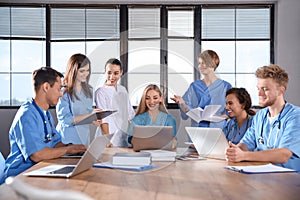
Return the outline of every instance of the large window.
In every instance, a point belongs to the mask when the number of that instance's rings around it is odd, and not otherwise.
[[[221,61],[217,71],[219,77],[229,82],[236,87],[245,87],[251,95],[254,106],[258,104],[256,85],[255,70],[259,67],[273,62],[273,26],[272,5],[202,5],[174,6],[168,5],[144,6],[110,5],[106,6],[86,5],[75,5],[71,6],[63,5],[10,6],[0,4],[0,87],[1,91],[0,106],[17,106],[26,100],[32,98],[31,75],[32,71],[38,67],[48,65],[64,73],[68,59],[73,53],[82,53],[87,55],[91,61],[92,74],[90,83],[95,89],[104,83],[104,64],[108,59],[114,57],[122,60],[124,68],[124,75],[121,82],[128,90],[133,105],[137,106],[144,88],[150,83],[154,83],[160,86],[164,94],[166,103],[169,107],[176,106],[169,98],[175,94],[183,95],[191,82],[202,77],[197,71],[197,56],[202,50],[209,49],[215,50],[219,55]]]

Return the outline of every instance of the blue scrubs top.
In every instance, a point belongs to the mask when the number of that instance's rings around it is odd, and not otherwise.
[[[245,144],[249,150],[254,151],[258,151],[276,148],[286,148],[290,150],[293,154],[291,158],[287,162],[283,164],[279,164],[277,165],[289,168],[294,169],[300,172],[300,121],[300,108],[291,104],[286,103],[284,108],[278,116],[270,123],[268,117],[267,118],[269,111],[267,107],[259,111],[253,118],[252,124],[249,128],[240,142]]]
[[[40,107],[40,113],[37,109],[33,104],[33,100],[29,100],[22,105],[21,106],[16,114],[10,129],[9,134],[10,145],[11,151],[6,160],[6,165],[4,173],[3,181],[10,176],[15,176],[21,173],[35,164],[30,158],[32,154],[41,150],[45,148],[54,148],[57,143],[61,141],[60,134],[56,130],[54,126],[54,121],[50,113],[48,118],[44,111]],[[51,137],[51,141],[45,141],[45,136],[43,119],[39,113],[44,114],[44,118],[46,122],[46,128],[47,134]],[[48,122],[51,121],[51,124]]]
[[[133,131],[133,127],[136,126],[172,126],[173,128],[173,134],[175,137],[177,132],[176,127],[176,122],[175,118],[171,115],[164,112],[160,111],[155,121],[153,123],[150,116],[148,112],[145,112],[134,117],[130,125],[129,132],[128,141],[130,145],[131,143]]]
[[[253,117],[254,116],[248,116],[248,117],[240,128],[238,127],[238,123],[236,117],[232,118],[228,121],[223,129],[223,131],[225,135],[227,140],[233,142],[234,144],[238,144],[239,143],[241,139],[244,135],[247,130],[251,125]]]
[[[56,107],[57,118],[58,120],[57,129],[61,135],[63,143],[68,144],[68,143],[89,145],[90,141],[90,133],[89,124],[83,125],[79,125],[75,126],[72,124],[75,116],[78,115],[88,114],[92,112],[93,99],[85,96],[83,90],[81,93],[75,92],[79,99],[73,98],[73,102],[70,97],[66,92],[60,99]]]
[[[220,115],[225,113],[225,109],[226,99],[225,100],[226,91],[232,87],[231,84],[223,80],[219,79],[215,80],[208,88],[206,85],[202,80],[194,81],[196,82],[191,83],[188,89],[182,97],[189,110],[193,109],[194,108],[201,107],[203,110],[206,105],[221,105],[220,109],[218,110],[216,114]],[[200,123],[197,122],[191,119],[191,126],[194,127],[208,127],[223,128],[225,124],[225,119],[220,122],[216,122],[200,121]],[[181,117],[185,120],[189,118],[188,117],[180,108],[181,113]]]

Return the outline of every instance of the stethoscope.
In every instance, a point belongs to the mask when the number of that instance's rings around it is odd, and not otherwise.
[[[284,109],[286,104],[284,104],[284,106],[280,112],[278,116],[277,120],[274,121],[272,127],[270,131],[270,133],[267,139],[267,144],[266,144],[268,149],[270,149],[274,148],[276,143],[277,143],[278,137],[279,131],[280,133],[281,123],[281,115]],[[269,112],[266,112],[266,113],[263,120],[261,131],[260,133],[260,137],[258,139],[258,143],[264,145],[263,132],[264,123],[266,119]],[[275,126],[276,122],[278,124],[277,127],[278,127],[277,130],[275,137],[275,139],[272,146],[270,144],[271,135],[272,131]]]
[[[35,108],[36,108],[40,115],[44,123],[43,122],[44,126],[44,142],[46,143],[50,142],[55,135],[55,131],[54,133],[52,125],[50,118],[50,114],[48,110],[47,109],[46,114],[48,119],[46,122],[45,116],[43,112],[38,106],[34,100],[33,98],[32,100],[33,104]],[[47,121],[49,122],[51,129],[52,134],[49,134],[47,130]]]

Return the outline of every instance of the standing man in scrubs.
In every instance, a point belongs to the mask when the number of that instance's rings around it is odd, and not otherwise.
[[[284,98],[284,94],[287,88],[288,82],[288,75],[283,69],[276,65],[269,65],[257,69],[256,76],[258,79],[257,86],[260,106],[265,107],[254,116],[252,124],[249,128],[240,142],[236,145],[231,142],[228,143],[230,147],[226,149],[226,156],[229,162],[252,161],[262,161],[269,162],[288,168],[294,169],[300,172],[300,131],[300,108],[291,104],[286,102]]]
[[[6,161],[6,165],[4,173],[4,177],[0,181],[2,184],[6,178],[10,176],[15,176],[21,173],[35,164],[41,161],[49,159],[57,158],[65,154],[73,154],[86,151],[86,147],[83,145],[66,145],[61,142],[61,137],[55,128],[53,118],[48,110],[50,106],[55,106],[62,95],[61,87],[63,88],[61,79],[64,75],[49,67],[43,67],[34,71],[33,74],[34,98],[24,103],[19,109],[14,119],[9,132],[10,147],[11,151]]]

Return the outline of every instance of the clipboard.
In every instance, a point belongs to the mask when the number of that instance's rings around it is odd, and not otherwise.
[[[107,111],[103,111],[90,114],[90,115],[83,119],[75,123],[73,123],[74,126],[78,125],[91,124],[93,121],[100,120],[118,111],[114,110],[114,111],[109,110],[105,110]]]

